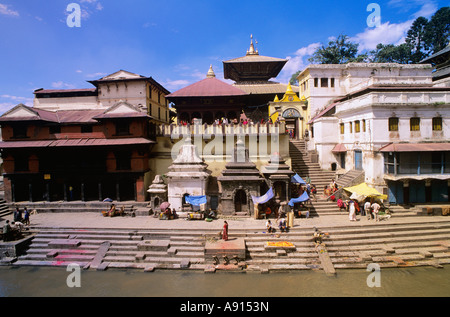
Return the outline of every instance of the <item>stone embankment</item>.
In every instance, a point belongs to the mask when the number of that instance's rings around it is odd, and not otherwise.
[[[217,245],[217,250],[225,248],[217,234],[217,229],[194,228],[140,229],[39,227],[32,229],[34,234],[27,250],[7,264],[22,266],[65,266],[76,263],[86,269],[135,269],[147,271],[166,269],[212,272],[223,270],[238,272],[259,272],[263,273],[285,271],[310,270],[324,270],[327,274],[342,269],[366,269],[369,264],[376,263],[382,268],[393,267],[424,266],[440,267],[450,263],[450,220],[442,216],[439,221],[426,221],[408,223],[373,222],[362,225],[350,225],[318,226],[323,235],[323,244],[317,245],[313,239],[314,227],[294,227],[287,233],[278,232],[269,234],[257,229],[237,228],[230,231],[230,242],[243,240],[244,250],[230,250],[229,254],[205,252],[205,245]],[[268,242],[278,242],[278,247],[268,248]]]

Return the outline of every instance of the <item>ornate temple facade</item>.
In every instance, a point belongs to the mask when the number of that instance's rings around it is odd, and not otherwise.
[[[49,90],[39,89],[35,91],[34,107],[19,105],[3,114],[0,118],[2,129],[2,141],[0,145],[3,161],[5,192],[5,198],[8,202],[31,201],[68,201],[79,200],[84,201],[110,199],[121,201],[129,200],[146,201],[148,197],[147,188],[151,184],[150,153],[156,142],[157,127],[162,123],[169,123],[169,108],[165,97],[169,92],[153,79],[122,70],[92,82],[95,88],[68,90]]]
[[[311,118],[308,122],[311,137],[307,144],[308,149],[318,153],[320,163],[323,169],[336,171],[338,176],[352,170],[364,171],[364,181],[388,196],[389,202],[393,204],[407,204],[448,202],[450,195],[450,128],[450,77],[448,67],[449,46],[447,48],[419,64],[404,65],[392,63],[375,64],[365,63],[351,63],[344,65],[311,65],[298,76],[301,89],[310,104]]]

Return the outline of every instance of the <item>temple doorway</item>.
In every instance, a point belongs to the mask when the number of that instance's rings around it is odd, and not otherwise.
[[[247,195],[245,191],[241,189],[240,189],[236,191],[234,200],[235,208],[235,212],[243,212],[248,211],[247,200]]]

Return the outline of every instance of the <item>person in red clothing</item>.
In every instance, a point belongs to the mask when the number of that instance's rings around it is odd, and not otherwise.
[[[222,239],[225,241],[229,240],[228,239],[228,225],[227,221],[224,221],[224,224],[222,234]]]

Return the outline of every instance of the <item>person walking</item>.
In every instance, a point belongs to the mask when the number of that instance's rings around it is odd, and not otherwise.
[[[26,207],[24,209],[24,219],[23,223],[24,225],[28,225],[29,227],[30,223],[30,213]]]
[[[222,239],[225,241],[229,240],[228,239],[228,225],[227,221],[224,221],[224,224],[222,234]]]
[[[356,213],[355,202],[352,200],[351,199],[349,206],[349,219],[350,221],[354,221],[358,220],[356,218]]]
[[[12,232],[12,229],[9,223],[9,220],[6,220],[6,222],[3,227],[3,242],[7,242],[11,239],[10,238]]]
[[[371,204],[369,200],[367,200],[364,205],[364,210],[368,220],[371,220]]]

